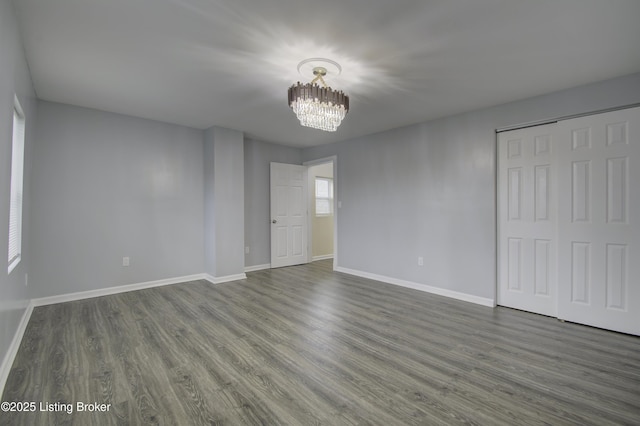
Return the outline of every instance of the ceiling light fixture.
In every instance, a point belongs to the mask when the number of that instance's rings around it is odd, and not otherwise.
[[[313,58],[302,61],[298,66],[298,70],[302,75],[311,72],[314,77],[311,82],[303,85],[299,82],[288,89],[288,101],[289,105],[295,113],[301,125],[325,131],[335,132],[349,110],[349,97],[341,91],[335,91],[325,83],[324,77],[328,75],[337,75],[341,73],[341,66],[334,61],[322,58]],[[321,82],[322,86],[318,86],[317,82]]]

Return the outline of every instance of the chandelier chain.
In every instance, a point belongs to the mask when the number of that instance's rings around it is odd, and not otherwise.
[[[311,82],[312,85],[318,81],[319,81],[322,83],[323,87],[327,88],[328,87],[322,75],[323,74],[318,74]]]

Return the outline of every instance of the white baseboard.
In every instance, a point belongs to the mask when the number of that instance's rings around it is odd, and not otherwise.
[[[214,284],[218,284],[228,282],[247,279],[246,274],[242,273],[243,274],[238,274],[219,277],[215,277],[208,274],[205,274],[204,279]]]
[[[333,254],[329,254],[327,255],[313,256],[312,258],[312,262],[322,260],[333,259],[334,255]]]
[[[244,270],[246,272],[253,272],[261,270],[269,269],[271,268],[271,264],[270,263],[268,264],[256,265],[245,267]]]
[[[79,300],[109,295],[138,290],[175,284],[201,280],[206,280],[214,284],[217,284],[232,281],[246,279],[245,273],[220,277],[214,277],[208,274],[201,274],[197,274],[166,279],[151,281],[126,285],[66,294],[33,299],[32,302],[33,306],[40,306]]]
[[[351,269],[342,267],[336,267],[336,271],[360,277],[400,286],[430,293],[480,305],[491,307],[495,307],[496,305],[494,300],[480,297],[450,290],[413,282],[398,279],[361,271]]]
[[[146,282],[86,291],[33,299],[32,302],[34,306],[40,306],[79,300],[116,294],[126,292],[162,286],[193,281],[206,279],[205,274],[196,274],[192,275],[172,278]]]
[[[32,313],[34,306],[31,301],[26,308],[10,345],[0,367],[0,395],[2,395],[12,366],[18,351]]]
[[[241,274],[218,277],[214,277],[208,274],[198,274],[146,282],[86,291],[70,293],[66,294],[32,299],[27,306],[11,343],[0,367],[0,394],[1,396],[7,379],[16,356],[34,307],[67,302],[110,295],[132,291],[187,282],[201,280],[206,280],[214,284],[238,280],[246,279],[246,274]]]

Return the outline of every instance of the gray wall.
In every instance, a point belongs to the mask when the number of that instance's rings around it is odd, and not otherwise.
[[[228,277],[244,273],[244,153],[243,134],[237,131],[218,127],[213,127],[206,130],[204,136],[204,192],[205,214],[204,230],[205,238],[205,272],[215,278]]]
[[[244,190],[245,204],[245,246],[249,247],[249,253],[245,255],[245,263],[247,267],[270,264],[270,162],[276,162],[302,165],[301,156],[303,150],[249,139],[245,139],[244,149],[245,186]]]
[[[494,299],[496,276],[496,250],[495,129],[510,125],[586,112],[640,102],[640,73],[512,103],[388,131],[334,144],[304,149],[303,161],[338,155],[337,193],[342,205],[338,215],[338,266],[460,292],[484,298]],[[417,266],[417,256],[424,256],[424,267]]]
[[[31,297],[42,297],[203,273],[203,131],[89,109],[47,102],[40,102],[37,126],[38,139],[33,151],[31,238],[33,260],[30,280],[34,284]],[[122,256],[130,256],[130,267],[122,267]]]
[[[1,261],[0,274],[0,363],[4,360],[8,350],[28,303],[28,289],[25,285],[25,274],[29,273],[32,262],[29,241],[30,186],[31,152],[35,138],[35,129],[37,105],[17,26],[12,3],[8,0],[0,0],[0,257]],[[11,167],[12,131],[14,94],[18,96],[26,118],[25,145],[23,220],[22,250],[21,263],[7,276],[10,183]]]

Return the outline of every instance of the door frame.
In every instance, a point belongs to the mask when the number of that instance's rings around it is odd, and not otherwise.
[[[338,232],[338,222],[337,218],[340,205],[338,189],[337,159],[337,155],[303,162],[303,166],[310,167],[323,164],[332,163],[333,167],[333,188],[334,194],[333,229],[333,269],[335,270],[338,264],[338,247],[337,240]],[[307,198],[308,205],[307,226],[307,245],[308,243],[307,252],[309,254],[308,261],[311,262],[311,258],[313,237],[311,218],[311,211],[312,211],[310,191],[315,190],[313,187],[309,178],[309,195]]]

